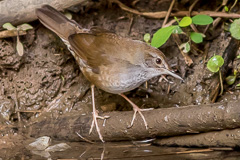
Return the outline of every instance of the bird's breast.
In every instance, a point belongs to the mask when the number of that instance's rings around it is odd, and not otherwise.
[[[115,94],[123,93],[134,89],[138,87],[144,82],[147,80],[147,74],[144,72],[136,69],[135,71],[131,71],[127,70],[117,67],[114,66],[110,67],[109,66],[105,67],[102,66],[100,69],[100,73],[97,74],[92,72],[92,70],[88,68],[82,67],[81,68],[82,71],[85,76],[88,80],[99,88],[107,92]]]

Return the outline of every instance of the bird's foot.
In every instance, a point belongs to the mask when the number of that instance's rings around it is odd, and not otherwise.
[[[93,118],[90,130],[89,129],[89,133],[90,135],[93,129],[94,125],[96,126],[96,130],[99,136],[99,139],[103,142],[104,142],[103,138],[101,134],[100,129],[98,125],[97,119],[100,119],[105,120],[111,117],[109,116],[100,116],[98,115],[98,111],[97,110],[93,111]]]
[[[129,128],[133,126],[134,121],[136,117],[136,113],[138,112],[143,120],[144,122],[144,126],[145,124],[146,129],[148,129],[148,125],[144,116],[142,113],[144,111],[148,111],[153,110],[153,108],[145,109],[140,109],[137,105],[133,104],[132,104],[134,112],[132,120],[130,125]]]

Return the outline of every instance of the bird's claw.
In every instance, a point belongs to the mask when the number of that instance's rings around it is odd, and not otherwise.
[[[130,128],[133,126],[134,121],[136,117],[136,113],[138,112],[143,120],[144,122],[144,126],[145,124],[146,129],[148,129],[148,125],[144,116],[142,113],[144,111],[149,111],[154,109],[152,108],[145,109],[141,109],[136,105],[134,105],[133,108],[134,112],[132,120],[130,126],[127,127]]]

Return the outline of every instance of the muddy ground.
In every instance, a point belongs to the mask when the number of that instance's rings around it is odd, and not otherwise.
[[[16,52],[16,37],[3,39],[0,40],[0,120],[1,126],[14,125],[17,123],[23,123],[27,124],[38,117],[43,115],[47,112],[51,112],[53,117],[69,113],[90,114],[92,111],[90,87],[90,83],[85,79],[73,57],[59,37],[47,29],[40,22],[39,21],[35,21],[30,24],[35,28],[26,35],[19,38],[24,45],[24,56],[19,56]],[[172,83],[164,81],[159,82],[159,76],[148,81],[147,86],[144,84],[138,88],[125,94],[138,105],[147,108],[176,107],[191,105],[207,104],[211,103],[210,94],[210,87],[212,74],[206,68],[206,61],[214,54],[222,53],[226,48],[231,38],[228,32],[224,32],[222,23],[221,22],[215,31],[209,29],[209,33],[203,44],[195,45],[201,52],[192,52],[188,54],[194,62],[191,66],[187,66],[172,37],[164,46],[160,48],[165,54],[170,65],[184,80],[184,83],[169,76],[167,77]],[[89,28],[93,26],[101,27],[117,33],[122,36],[134,39],[143,40],[143,36],[146,32],[152,35],[161,27],[162,20],[146,18],[142,16],[134,15],[122,10],[115,4],[110,4],[106,2],[97,2],[93,1],[87,6],[76,6],[69,9],[72,14],[74,19],[85,28]],[[99,111],[110,111],[115,110],[120,111],[133,110],[129,103],[118,95],[107,93],[99,89],[95,89],[96,105]],[[142,11],[167,11],[171,1],[154,1],[140,1],[135,4],[131,2],[125,1],[126,5]],[[217,97],[217,101],[228,101],[238,99],[239,91],[233,86],[227,86],[225,82],[225,89],[223,95]],[[212,10],[210,3],[222,3],[217,1],[211,2],[203,1],[197,5],[195,8]],[[188,10],[189,3],[177,2],[174,7],[173,11],[182,10]],[[237,68],[239,61],[236,57],[234,63],[230,65],[227,75],[232,74],[232,67]],[[205,50],[204,47],[209,42],[209,51],[207,55],[203,54]],[[222,21],[228,22],[227,18]]]

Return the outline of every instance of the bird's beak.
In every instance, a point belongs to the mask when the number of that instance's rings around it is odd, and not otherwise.
[[[183,81],[183,79],[179,76],[173,72],[169,70],[164,68],[163,70],[163,74],[170,75],[174,77]]]

